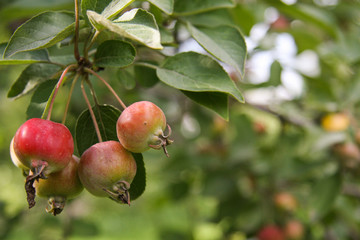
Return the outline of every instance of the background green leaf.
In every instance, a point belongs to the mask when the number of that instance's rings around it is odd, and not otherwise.
[[[200,26],[215,27],[221,25],[234,25],[234,23],[228,9],[217,9],[215,10],[209,11],[202,13],[201,13],[194,15],[184,16],[183,18],[185,19],[193,25]]]
[[[157,68],[157,74],[160,80],[172,87],[182,90],[197,92],[222,92],[230,95],[240,102],[243,102],[244,100],[242,95],[234,83],[220,65],[220,64],[208,56],[199,54],[194,52],[184,52],[168,58],[161,67]]]
[[[180,15],[184,15],[195,14],[203,12],[220,8],[229,8],[234,7],[235,3],[231,0],[174,0],[174,10],[175,14]]]
[[[107,19],[101,15],[93,11],[87,11],[87,14],[92,25],[99,31],[108,30],[122,37],[125,37],[130,39],[141,43],[151,48],[158,49],[162,49],[160,34],[159,30],[153,15],[145,10],[139,9],[133,9],[125,13],[117,19],[113,21]]]
[[[4,59],[18,52],[34,50],[51,46],[64,39],[73,33],[74,29],[74,14],[69,12],[57,11],[59,12],[52,11],[54,12],[45,12],[38,15],[32,18],[19,27],[14,33],[11,38],[5,50],[4,55]]]
[[[202,46],[211,54],[218,59],[232,67],[242,75],[244,75],[244,67],[246,55],[246,44],[244,38],[236,27],[228,26],[224,25],[215,27],[195,27],[188,23],[188,28],[194,39]]]
[[[13,84],[10,89],[7,95],[9,98],[22,96],[29,92],[30,91],[39,84],[45,81],[50,79],[56,72],[60,70],[60,67],[55,65],[42,63],[36,63],[30,65],[26,68],[23,71],[18,78]]]
[[[130,43],[118,40],[109,40],[104,42],[98,47],[95,55],[94,64],[101,67],[124,67],[130,65],[134,61],[136,53],[135,49]]]
[[[340,172],[330,176],[325,177],[317,182],[316,183],[313,188],[310,200],[311,201],[310,218],[313,220],[317,220],[325,216],[331,209],[335,201],[341,190],[342,184],[342,178]]]
[[[38,50],[26,52],[22,52],[12,55],[12,56],[5,59],[2,57],[4,53],[7,43],[4,43],[0,44],[0,65],[6,65],[25,64],[29,64],[39,62],[48,62],[49,60],[48,52],[45,50]]]

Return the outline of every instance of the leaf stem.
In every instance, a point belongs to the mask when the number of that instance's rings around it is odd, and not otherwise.
[[[79,44],[78,46],[79,40],[79,5],[78,0],[74,0],[75,4],[75,38],[74,49],[74,53],[75,59],[76,59],[78,63],[80,61]]]
[[[81,83],[81,87],[82,93],[83,95],[89,110],[90,115],[92,119],[94,126],[99,142],[101,142],[103,141],[101,135],[98,124],[96,118],[96,117],[93,110],[92,109],[91,105],[84,88],[84,80],[82,80]]]
[[[122,107],[124,109],[126,109],[126,106],[120,98],[116,93],[114,89],[107,83],[105,79],[101,77],[101,76],[91,69],[89,68],[84,68],[85,71],[95,76],[105,84],[106,86],[115,97],[119,103]]]
[[[84,58],[87,59],[88,57],[88,53],[95,42],[96,38],[99,36],[100,32],[96,30],[96,31],[93,35],[91,40],[88,46],[85,43],[84,54]]]
[[[64,79],[65,79],[65,76],[70,69],[75,67],[77,66],[76,64],[72,64],[72,65],[67,66],[62,73],[52,94],[51,95],[50,105],[46,106],[46,108],[44,112],[44,114],[47,110],[48,108],[48,114],[46,119],[49,120],[50,120],[51,116],[51,114],[54,102],[59,89],[60,88],[62,84]]]
[[[79,74],[76,74],[73,80],[70,90],[66,105],[64,115],[62,120],[62,124],[65,124],[66,120],[69,107],[72,95],[75,85],[77,81],[80,76]]]

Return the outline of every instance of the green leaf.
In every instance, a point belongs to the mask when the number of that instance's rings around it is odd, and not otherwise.
[[[135,176],[130,186],[129,192],[131,201],[135,200],[142,195],[145,190],[146,186],[146,172],[145,168],[142,154],[137,153],[133,153],[137,166],[137,171]]]
[[[118,141],[116,130],[116,124],[117,120],[120,115],[121,111],[118,109],[110,105],[100,105],[97,107],[95,106],[92,108],[95,114],[101,135],[103,141],[107,141],[111,140]],[[90,113],[88,109],[81,113],[78,119],[76,124],[75,137],[77,148],[80,156],[91,146],[99,142],[97,136]]]
[[[157,74],[160,80],[172,87],[182,90],[194,92],[218,92],[230,95],[240,102],[244,102],[243,97],[239,90],[218,62],[217,62],[210,57],[193,52],[184,52],[168,58],[165,61],[161,67],[157,68]]]
[[[103,16],[108,19],[110,19],[114,17],[129,5],[135,0],[113,0],[108,4],[101,14]]]
[[[19,27],[14,33],[11,38],[5,50],[4,54],[4,58],[10,57],[16,53],[44,48],[51,46],[60,41],[64,39],[73,33],[74,29],[74,14],[67,12],[57,12],[45,12],[38,15],[32,18]]]
[[[227,121],[229,118],[228,98],[228,94],[218,92],[198,92],[182,91],[184,94],[195,102],[208,108],[212,110],[218,114]]]
[[[41,118],[48,102],[57,83],[56,79],[52,80],[51,80],[41,83],[34,92],[29,105],[27,109],[26,114],[28,119],[33,118]]]
[[[170,15],[172,14],[174,6],[174,0],[147,0],[151,3],[156,6],[167,14]]]
[[[134,1],[135,0],[100,0],[102,1],[96,0],[82,0],[81,3],[81,9],[82,13],[86,18],[86,12],[89,10],[96,12],[100,14],[104,17],[108,19],[112,18],[122,11],[124,9]]]
[[[147,88],[154,86],[159,80],[157,76],[156,71],[154,68],[144,66],[136,65],[134,68],[135,78],[138,83],[140,83],[140,85],[144,87],[149,87]]]
[[[213,27],[221,25],[234,25],[234,23],[229,13],[228,9],[218,9],[194,15],[192,15],[186,16],[183,18],[190,22],[194,25],[201,26]]]
[[[331,209],[335,201],[336,197],[340,194],[342,183],[341,175],[339,172],[335,174],[324,178],[317,182],[314,187],[312,191],[310,202],[311,209],[310,210],[310,216],[312,220],[317,220],[325,216]]]
[[[117,78],[125,89],[130,90],[135,88],[136,87],[136,83],[132,67],[130,67],[123,69],[124,68],[119,68],[116,74]]]
[[[174,5],[174,10],[175,14],[180,15],[186,15],[195,14],[220,8],[231,8],[235,6],[233,0],[175,0]]]
[[[87,11],[87,14],[91,23],[98,31],[107,30],[113,32],[122,37],[125,37],[130,39],[141,43],[151,48],[158,49],[162,49],[160,34],[159,30],[153,15],[145,10],[139,9],[132,9],[121,16],[117,19],[113,21],[107,19],[101,15],[93,11]]]
[[[135,58],[136,52],[134,47],[129,43],[124,41],[116,40],[109,40],[104,42],[98,47],[96,52],[94,61],[95,65],[102,67],[124,67],[132,64]]]
[[[196,28],[189,23],[188,24],[188,28],[194,39],[202,46],[211,54],[218,59],[234,68],[242,75],[244,75],[244,67],[246,55],[247,54],[245,41],[239,30],[237,28],[230,26],[219,26],[210,28],[204,27],[200,27]]]
[[[22,96],[31,91],[35,87],[39,84],[45,81],[50,79],[59,69],[60,71],[60,67],[55,65],[49,64],[40,63],[36,63],[27,67],[20,75],[18,79],[14,82],[9,91],[7,97],[9,98]]]
[[[332,36],[335,37],[337,36],[337,28],[336,21],[333,17],[333,15],[326,10],[318,7],[312,4],[312,5],[301,3],[290,5],[285,4],[281,1],[275,0],[270,0],[269,3],[275,7],[281,12],[292,17],[292,18],[302,20],[311,24],[325,31]]]
[[[37,50],[29,52],[23,52],[15,54],[7,59],[3,59],[2,57],[4,53],[7,43],[3,43],[1,44],[0,45],[0,57],[1,55],[0,61],[0,65],[6,65],[25,64],[29,64],[39,62],[48,62],[49,60],[48,52],[45,50]]]

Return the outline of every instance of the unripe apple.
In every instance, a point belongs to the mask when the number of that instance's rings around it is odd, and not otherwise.
[[[274,225],[266,225],[258,232],[257,236],[259,240],[285,240],[284,234],[280,228],[278,226]]]
[[[280,192],[275,195],[273,200],[276,206],[280,209],[291,212],[292,211],[296,210],[297,206],[297,201],[294,196],[290,193],[286,192]]]
[[[62,124],[42,119],[34,118],[26,121],[17,131],[14,137],[13,144],[14,157],[16,155],[15,161],[19,161],[22,165],[31,170],[31,175],[27,176],[25,185],[25,189],[27,194],[27,200],[30,208],[35,205],[35,190],[33,186],[34,181],[40,178],[46,178],[47,175],[53,172],[59,171],[67,166],[72,157],[74,149],[73,137],[67,127]]]
[[[321,124],[323,129],[329,132],[335,132],[342,131],[346,130],[349,126],[350,124],[350,120],[349,116],[344,113],[330,113],[326,115],[321,119]]]
[[[304,238],[304,229],[303,224],[298,221],[294,220],[289,220],[284,227],[284,233],[286,237],[287,240],[300,240]]]
[[[117,141],[107,141],[98,143],[92,146],[83,153],[81,157],[78,171],[80,179],[85,188],[93,195],[101,197],[109,197],[117,202],[130,204],[130,198],[128,190],[136,174],[137,167],[136,162],[132,154],[128,151]]]
[[[342,143],[334,145],[332,148],[333,152],[340,158],[342,164],[346,167],[350,169],[356,169],[360,164],[360,151],[358,146],[354,143],[350,142],[345,142],[347,143]]]
[[[173,142],[168,139],[171,132],[169,125],[167,125],[165,116],[162,110],[153,103],[146,101],[139,101],[141,102],[136,102],[129,106],[123,111],[118,119],[116,127],[117,129],[117,135],[120,142],[127,150],[136,153],[141,153],[151,148],[158,149],[163,148],[166,155],[168,155],[165,147]],[[165,136],[164,132],[168,126],[169,134]]]
[[[49,208],[46,208],[47,212],[52,213],[54,216],[60,213],[63,209],[65,205],[67,199],[71,199],[75,197],[83,191],[83,187],[78,176],[78,171],[79,157],[73,156],[70,162],[65,168],[60,171],[48,174],[47,179],[40,179],[34,182],[34,186],[36,190],[37,195],[49,199]]]

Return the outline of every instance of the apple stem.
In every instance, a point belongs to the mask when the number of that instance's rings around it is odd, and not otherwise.
[[[89,100],[85,91],[83,81],[81,81],[81,89],[85,100],[89,110],[90,115],[92,119],[94,126],[98,139],[99,142],[101,142],[103,141],[101,135],[97,121],[95,115],[93,111]]]
[[[80,56],[78,44],[79,40],[79,7],[78,0],[73,1],[75,2],[75,35],[74,50],[74,54],[75,58],[77,61],[78,63],[80,60]]]
[[[52,94],[51,95],[51,99],[49,107],[47,105],[48,110],[48,114],[46,119],[49,120],[50,120],[51,116],[51,114],[54,102],[59,89],[60,88],[62,84],[64,79],[65,79],[65,76],[70,69],[75,67],[77,66],[76,64],[72,64],[72,65],[67,66],[62,73]],[[47,109],[46,108],[44,112],[46,112]]]
[[[73,80],[70,90],[66,105],[64,115],[62,120],[62,124],[65,124],[70,103],[73,91],[76,83],[80,75],[78,74],[76,74]]]
[[[105,84],[106,86],[115,97],[119,103],[122,107],[124,109],[126,109],[126,106],[120,98],[116,93],[114,89],[107,83],[105,79],[101,77],[101,76],[91,69],[89,68],[84,68],[85,71],[95,76]]]

